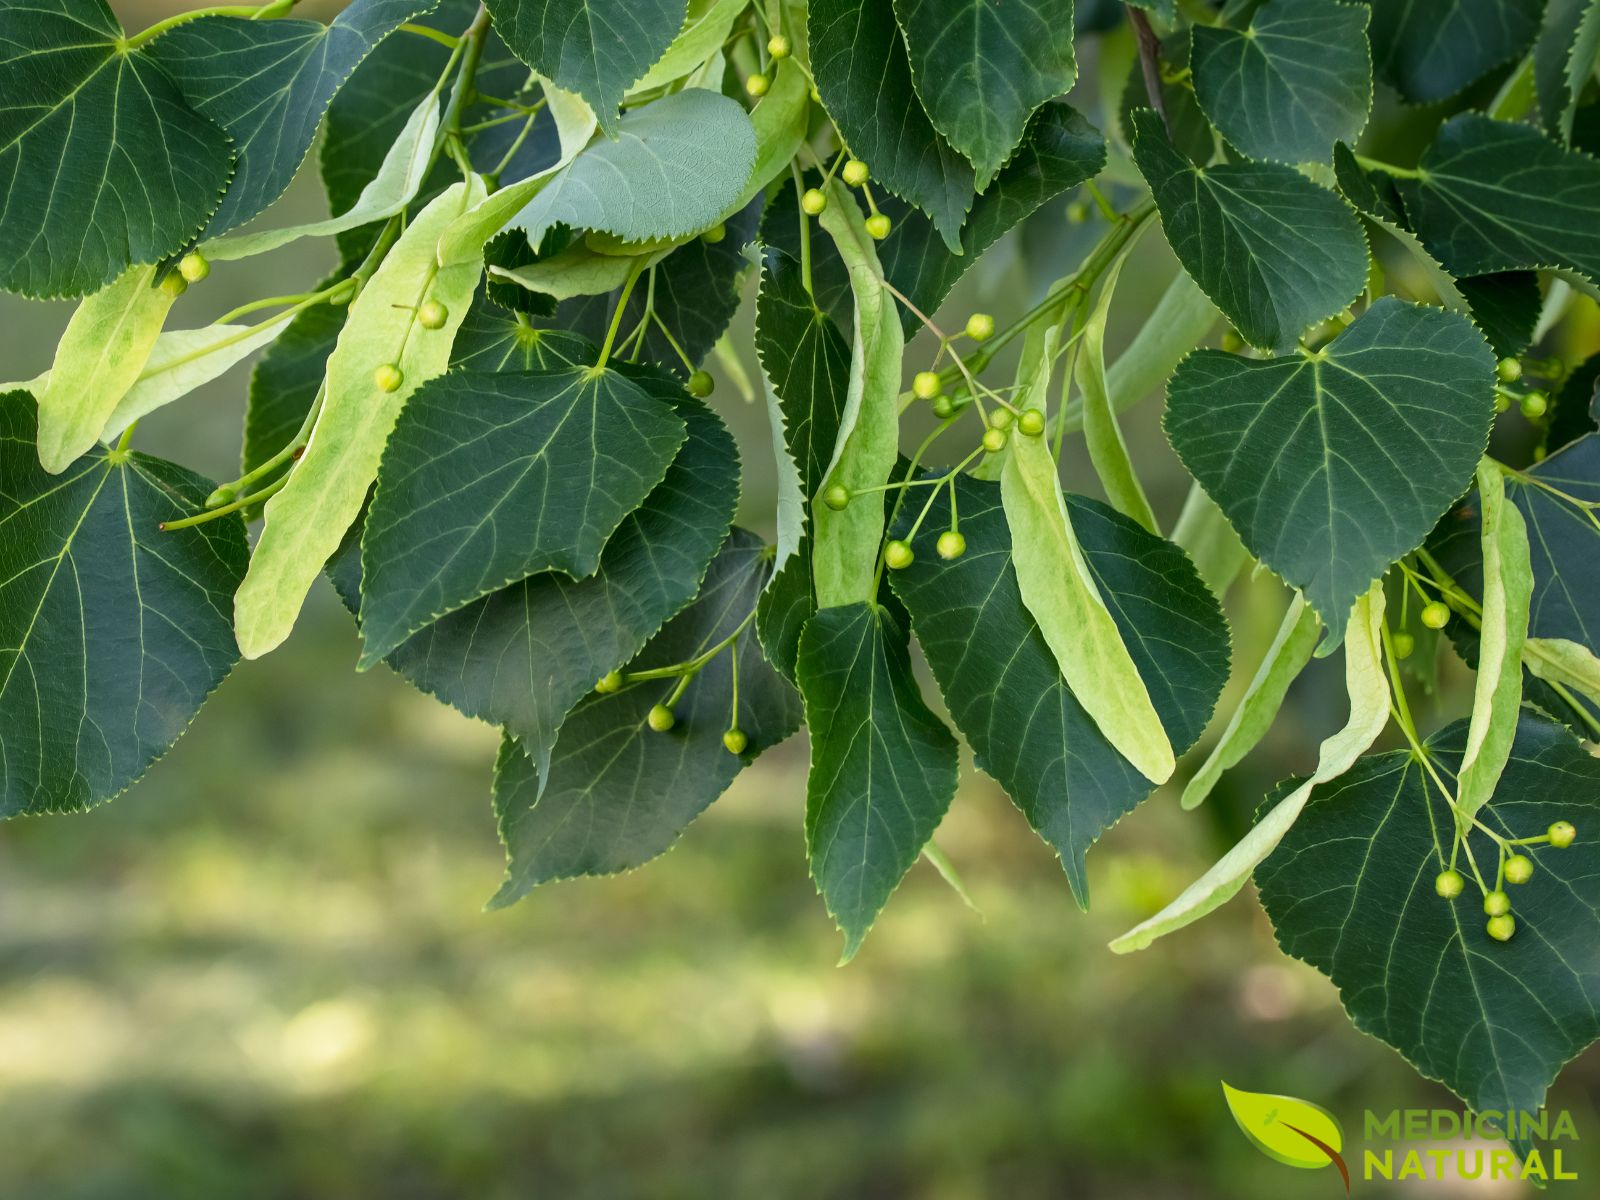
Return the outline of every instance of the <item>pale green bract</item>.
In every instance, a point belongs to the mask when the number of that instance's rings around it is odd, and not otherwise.
[[[852,355],[847,397],[833,454],[824,477],[824,487],[844,486],[853,493],[885,483],[894,466],[898,447],[899,414],[897,405],[904,339],[896,306],[884,286],[882,270],[859,208],[843,184],[835,180],[828,187],[829,203],[819,219],[847,265],[854,304]],[[871,601],[884,520],[883,507],[874,491],[837,511],[825,504],[813,505],[815,527],[813,566],[817,604],[821,608]]]
[[[1321,628],[1315,612],[1297,592],[1292,599],[1274,639],[1223,732],[1202,766],[1185,786],[1181,802],[1184,809],[1192,809],[1204,801],[1224,771],[1240,762],[1265,734],[1277,714],[1289,686],[1312,657]]]
[[[1068,516],[1053,456],[1044,437],[1014,437],[1000,473],[1003,506],[1013,537],[1013,561],[1022,598],[1056,658],[1069,689],[1113,747],[1147,778],[1162,784],[1176,768],[1171,744],[1145,685],[1094,582]],[[1053,326],[1036,354],[1023,405],[1044,408],[1054,354]]]
[[[131,267],[109,286],[86,298],[75,312],[61,338],[51,370],[38,381],[38,451],[41,464],[53,475],[61,472],[96,443],[109,416],[141,374],[174,298],[154,284],[159,270],[155,266]]]
[[[627,90],[629,96],[637,95],[671,83],[695,71],[723,46],[736,19],[748,6],[750,0],[689,0],[684,23],[677,36],[647,73]]]
[[[241,653],[252,659],[271,651],[289,635],[311,584],[357,517],[376,474],[383,446],[409,394],[426,380],[445,371],[457,327],[470,308],[482,265],[475,259],[439,268],[434,258],[444,228],[486,193],[480,176],[452,186],[419,213],[354,302],[327,366],[326,400],[305,450],[283,489],[266,503],[264,528],[235,601],[235,627]],[[415,307],[432,298],[444,305],[449,316],[441,329],[425,330],[415,320]],[[384,393],[375,382],[374,370],[389,362],[398,365],[404,381],[396,391]]]
[[[1523,645],[1523,664],[1532,675],[1550,684],[1573,689],[1600,705],[1600,660],[1589,648],[1568,639],[1550,638],[1528,638]]]
[[[1376,740],[1389,719],[1390,691],[1384,669],[1382,644],[1384,597],[1381,582],[1354,604],[1345,641],[1347,687],[1351,710],[1345,727],[1321,743],[1316,771],[1261,818],[1253,828],[1211,868],[1165,908],[1108,944],[1117,954],[1144,949],[1160,937],[1184,927],[1210,913],[1237,894],[1256,867],[1268,857],[1304,809],[1314,787],[1344,774]]]
[[[1482,511],[1481,543],[1484,579],[1478,663],[1475,680],[1473,709],[1459,773],[1455,808],[1459,833],[1467,833],[1477,812],[1491,798],[1508,759],[1516,731],[1522,695],[1522,649],[1528,630],[1533,581],[1526,524],[1520,510],[1506,499],[1502,473],[1496,465],[1484,461],[1475,472]]]

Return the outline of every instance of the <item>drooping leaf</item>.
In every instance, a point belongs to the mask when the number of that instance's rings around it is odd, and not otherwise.
[[[1550,0],[1533,50],[1533,74],[1541,122],[1551,136],[1570,142],[1579,99],[1600,50],[1600,4],[1593,0]]]
[[[1368,260],[1366,243],[1357,217],[1339,196],[1315,184],[1290,166],[1272,163],[1225,163],[1203,168],[1193,167],[1171,147],[1154,112],[1144,109],[1135,114],[1135,160],[1152,190],[1169,243],[1191,276],[1250,344],[1280,352],[1292,348],[1307,327],[1340,311],[1352,302],[1366,285]]]
[[[1370,33],[1375,65],[1380,76],[1395,86],[1406,100],[1415,103],[1429,103],[1451,97],[1499,65],[1519,55],[1533,42],[1544,0],[1439,0],[1425,4],[1402,0],[1365,0],[1373,10]]]
[[[1013,437],[1000,472],[1002,501],[1012,540],[1012,559],[1022,600],[1054,655],[1064,682],[1108,742],[1144,777],[1157,784],[1169,778],[1176,764],[1170,740],[1144,681],[1086,561],[1060,486],[1055,459],[1045,437]],[[1029,332],[1018,376],[1017,404],[1045,411],[1060,327],[1042,321]]]
[[[38,402],[38,457],[46,472],[61,473],[96,443],[108,417],[142,372],[174,299],[156,284],[157,269],[152,266],[132,267],[107,287],[86,298],[77,308],[62,335],[50,371],[34,383]]]
[[[1242,760],[1265,734],[1279,711],[1288,689],[1311,658],[1321,630],[1315,611],[1297,593],[1291,600],[1277,634],[1210,754],[1185,786],[1181,803],[1185,809],[1197,807],[1209,795],[1222,773]]]
[[[1227,853],[1161,911],[1112,941],[1108,947],[1118,954],[1146,949],[1157,939],[1199,920],[1236,895],[1250,876],[1295,825],[1317,784],[1336,779],[1352,768],[1380,734],[1390,718],[1391,694],[1384,671],[1382,641],[1384,593],[1380,582],[1354,604],[1350,617],[1351,634],[1345,641],[1345,675],[1350,707],[1346,725],[1321,743],[1314,775],[1281,797]]]
[[[1522,651],[1527,632],[1533,581],[1526,525],[1517,507],[1506,500],[1503,478],[1498,467],[1484,462],[1476,472],[1482,516],[1483,597],[1472,714],[1460,765],[1455,809],[1459,826],[1464,830],[1493,794],[1512,747],[1522,698]]]
[[[708,566],[727,537],[739,496],[739,463],[733,441],[717,417],[670,379],[643,369],[628,369],[635,383],[654,398],[673,407],[688,428],[688,437],[663,479],[637,509],[627,515],[607,543],[597,572],[579,581],[559,572],[543,572],[493,593],[428,626],[390,653],[384,662],[420,689],[472,717],[505,727],[540,770],[545,769],[563,719],[603,675],[626,664],[664,624],[695,597]],[[330,573],[351,612],[360,609],[360,555],[358,539],[349,538]]]
[[[618,110],[625,92],[660,59],[685,21],[687,0],[486,0],[495,27],[510,48],[526,63],[564,88],[584,97],[609,135],[615,136],[619,130]]]
[[[1595,704],[1600,706],[1600,658],[1586,647],[1564,639],[1528,638],[1523,646],[1523,664],[1535,678],[1553,686],[1571,689]]]
[[[354,0],[329,23],[291,19],[256,20],[228,15],[201,16],[165,32],[150,43],[147,54],[172,77],[189,106],[224,130],[233,143],[236,159],[233,176],[220,206],[207,223],[203,235],[214,238],[249,221],[282,195],[308,153],[329,102],[364,58],[402,24],[433,7],[437,0]]]
[[[801,637],[797,668],[811,740],[811,764],[807,787],[806,841],[812,877],[845,938],[843,961],[853,957],[884,905],[931,837],[953,798],[958,777],[958,752],[953,735],[924,704],[911,670],[906,631],[891,611],[865,602],[823,609],[809,620]]]
[[[1083,398],[1083,429],[1090,460],[1112,506],[1153,534],[1159,534],[1159,527],[1148,499],[1134,469],[1111,402],[1104,356],[1106,325],[1120,272],[1128,253],[1126,248],[1104,273],[1101,290],[1085,322],[1076,361],[1076,381]]]
[[[997,486],[963,475],[956,480],[956,514],[969,548],[964,556],[946,564],[937,557],[934,541],[950,521],[950,504],[941,491],[913,544],[913,564],[890,575],[956,724],[973,747],[979,766],[999,781],[1040,836],[1058,853],[1078,903],[1089,904],[1084,855],[1101,833],[1150,795],[1153,785],[1114,748],[1067,686],[1053,652],[1023,602],[1012,560],[1011,539]],[[1089,570],[1178,753],[1198,739],[1228,678],[1229,636],[1218,604],[1181,550],[1098,502],[1070,495],[1066,503]],[[904,537],[920,505],[902,514],[895,533]]]
[[[1537,275],[1531,271],[1509,271],[1493,274],[1467,277],[1456,280],[1456,287],[1470,309],[1474,321],[1485,334],[1499,357],[1518,357],[1529,349],[1543,303]]]
[[[879,206],[893,219],[893,235],[878,248],[887,279],[926,313],[933,314],[959,279],[1003,235],[1056,196],[1096,175],[1105,166],[1105,140],[1081,115],[1065,104],[1048,104],[1036,116],[1021,146],[984,193],[976,198],[960,234],[960,254],[953,253],[939,237],[933,222],[916,210],[885,196]],[[901,319],[908,335],[920,324],[914,314],[906,310]]]
[[[926,212],[952,252],[960,250],[960,231],[975,194],[973,166],[936,131],[914,87],[911,69],[891,3],[854,0],[812,0],[808,8],[808,29],[813,70],[821,101],[853,153],[868,163],[874,178],[891,192]]]
[[[490,907],[508,906],[541,882],[584,875],[610,874],[636,867],[666,850],[688,824],[721,794],[739,771],[764,750],[786,739],[800,726],[800,702],[792,688],[766,664],[747,618],[770,572],[770,553],[757,537],[737,528],[713,564],[696,601],[671,621],[628,665],[628,671],[643,671],[688,661],[733,637],[738,669],[738,725],[749,741],[740,755],[728,752],[722,739],[732,716],[734,655],[725,649],[704,666],[675,705],[674,728],[662,734],[647,727],[646,714],[673,690],[676,680],[664,679],[631,685],[616,695],[590,695],[566,718],[540,793],[531,761],[515,742],[504,743],[496,771],[495,808],[509,860],[507,878]]]
[[[1490,939],[1475,886],[1453,901],[1435,895],[1433,877],[1447,865],[1455,826],[1450,807],[1421,765],[1406,750],[1365,758],[1344,778],[1317,788],[1299,821],[1255,875],[1260,897],[1284,951],[1330,976],[1357,1028],[1391,1045],[1427,1077],[1439,1079],[1476,1112],[1537,1111],[1559,1068],[1600,1035],[1600,864],[1592,830],[1600,820],[1600,764],[1560,725],[1525,714],[1499,787],[1478,818],[1502,837],[1538,835],[1557,819],[1571,821],[1582,832],[1570,848],[1524,847],[1537,864],[1530,882],[1514,890],[1516,933],[1506,944]],[[1458,765],[1466,727],[1459,721],[1428,741],[1443,774]],[[1498,850],[1485,834],[1473,832],[1471,842],[1478,863],[1495,863]]]
[[[1195,24],[1190,62],[1197,99],[1211,122],[1234,147],[1251,158],[1284,162],[1327,161],[1335,140],[1353,143],[1365,125],[1372,98],[1372,64],[1365,34],[1369,13],[1365,6],[1332,0],[1274,0],[1256,10],[1246,30]]]
[[[1071,90],[1077,74],[1073,48],[1073,0],[1015,0],[1002,6],[983,0],[894,0],[894,13],[903,32],[915,88],[935,128],[974,165],[978,189],[984,190],[1020,143],[1029,118],[1042,104]]]
[[[38,298],[89,293],[112,281],[131,264],[153,264],[183,248],[216,209],[229,178],[233,156],[226,133],[188,105],[172,79],[144,48],[124,48],[125,33],[105,0],[34,0],[0,6],[0,77],[8,81],[0,106],[0,244],[8,248],[0,264],[0,288]]]
[[[159,523],[185,516],[204,501],[213,484],[165,460],[95,447],[57,476],[46,475],[37,463],[34,401],[26,392],[0,396],[0,634],[0,817],[81,810],[115,797],[167,751],[238,658],[231,628],[229,598],[246,565],[244,526],[236,516],[166,533]]]
[[[829,203],[819,220],[848,268],[854,303],[851,366],[845,407],[839,418],[839,431],[824,478],[827,486],[842,486],[853,493],[886,483],[897,458],[899,426],[898,395],[900,388],[903,333],[894,300],[884,288],[882,270],[859,208],[840,180],[828,184]],[[883,509],[870,499],[836,510],[826,505],[813,507],[813,568],[817,602],[821,608],[871,601],[884,522]]]
[[[484,191],[481,179],[454,185],[416,216],[351,305],[344,327],[328,360],[326,397],[310,441],[283,488],[265,505],[266,523],[235,601],[235,623],[241,652],[252,659],[268,652],[287,638],[312,583],[360,512],[377,471],[384,444],[408,396],[425,381],[446,370],[455,333],[469,307],[481,273],[481,261],[438,263],[437,248],[442,231]],[[414,321],[416,307],[430,298],[444,305],[446,324],[430,331]],[[397,365],[402,379],[395,391],[383,391],[374,375],[379,366]]]
[[[1391,563],[1419,545],[1441,515],[1468,486],[1493,422],[1494,357],[1479,331],[1459,315],[1384,296],[1320,351],[1254,361],[1216,350],[1200,350],[1181,363],[1170,384],[1165,429],[1181,460],[1232,521],[1251,553],[1306,596],[1338,643],[1350,606]]]
[[[1600,161],[1561,146],[1531,127],[1468,113],[1452,118],[1441,129],[1419,163],[1420,177],[1397,181],[1407,213],[1423,244],[1436,259],[1457,276],[1536,268],[1560,268],[1595,286],[1600,282],[1600,225],[1590,218],[1600,205]]]
[[[362,538],[361,666],[375,664],[423,626],[477,599],[540,572],[557,570],[577,579],[593,574],[609,537],[661,480],[686,436],[683,422],[672,409],[614,369],[574,367],[552,371],[489,374],[455,371],[426,382],[409,398],[386,443]]]
[[[851,347],[805,289],[799,264],[778,249],[768,249],[756,305],[755,346],[766,379],[776,397],[775,452],[782,456],[780,470],[790,469],[804,530],[792,548],[781,545],[777,573],[759,603],[756,629],[769,660],[788,678],[793,679],[801,630],[817,606],[812,575],[810,502],[821,491],[847,402],[851,372]]]
[[[556,224],[607,232],[629,241],[675,238],[709,229],[738,201],[755,162],[756,142],[750,119],[736,101],[700,88],[691,88],[629,112],[617,125],[614,139],[597,141],[552,176],[510,222],[535,242]]]

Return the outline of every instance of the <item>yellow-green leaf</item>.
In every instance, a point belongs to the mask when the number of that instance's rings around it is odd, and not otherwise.
[[[1343,1149],[1343,1131],[1336,1119],[1319,1106],[1290,1096],[1249,1092],[1234,1088],[1224,1081],[1222,1087],[1231,1112],[1246,1137],[1266,1155],[1289,1166],[1310,1169],[1326,1167],[1333,1161],[1322,1145],[1339,1154]]]

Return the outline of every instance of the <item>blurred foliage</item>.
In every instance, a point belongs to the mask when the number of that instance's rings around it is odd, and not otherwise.
[[[286,648],[237,672],[204,711],[197,728],[127,796],[89,816],[17,821],[0,828],[0,1198],[7,1200],[497,1200],[501,1197],[1026,1200],[1036,1197],[1248,1200],[1337,1194],[1332,1172],[1295,1173],[1253,1150],[1234,1125],[1218,1084],[1299,1095],[1335,1112],[1359,1152],[1362,1108],[1457,1105],[1383,1046],[1351,1028],[1328,981],[1277,953],[1267,923],[1248,896],[1153,950],[1119,959],[1104,942],[1165,902],[1235,838],[1275,779],[1310,767],[1316,744],[1344,715],[1339,660],[1316,662],[1297,683],[1273,733],[1196,814],[1181,814],[1171,785],[1111,833],[1089,858],[1094,909],[1079,914],[1053,857],[993,784],[972,769],[940,838],[982,915],[919,863],[856,962],[836,971],[837,938],[807,877],[800,831],[806,759],[803,740],[771,752],[660,861],[625,877],[551,886],[506,913],[481,913],[503,870],[487,799],[496,735],[419,696],[383,669],[358,677],[351,624],[323,588]],[[946,307],[1011,312],[1071,265],[1098,231],[1065,224],[1057,203],[983,260]],[[236,461],[244,388],[242,369],[146,422],[139,444],[216,475]],[[198,324],[253,294],[321,277],[329,248],[297,246],[257,264],[222,264],[180,318]],[[746,455],[745,521],[768,527],[774,486],[764,413],[725,385],[716,396]],[[36,372],[71,308],[0,297],[7,373]],[[1151,402],[1128,415],[1128,439],[1160,516],[1172,521],[1184,489]],[[1600,1060],[1567,1070],[1550,1103],[1573,1110],[1583,1142],[1565,1156],[1590,1182],[1600,1176]],[[1247,678],[1278,625],[1283,591],[1264,577],[1234,588],[1235,674]],[[1124,345],[1175,269],[1163,244],[1149,237],[1125,275],[1110,346]],[[1452,660],[1419,720],[1431,728],[1465,711],[1469,697]],[[315,172],[305,173],[269,220],[288,222],[320,211]],[[1518,1197],[1532,1190],[1490,1182],[1416,1188],[1426,1196]],[[115,5],[132,28],[181,5],[150,1]],[[1093,479],[1079,445],[1066,458],[1070,487]],[[1406,1186],[1356,1183],[1364,1194],[1410,1194]],[[734,326],[735,345],[749,346],[749,311]]]

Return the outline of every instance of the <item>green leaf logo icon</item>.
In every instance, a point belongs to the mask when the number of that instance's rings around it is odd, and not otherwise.
[[[1233,1088],[1224,1081],[1222,1087],[1231,1112],[1244,1134],[1262,1153],[1289,1166],[1305,1169],[1316,1169],[1332,1164],[1337,1166],[1349,1191],[1348,1169],[1341,1156],[1343,1141],[1342,1128],[1333,1116],[1321,1107],[1290,1096],[1249,1092]]]

